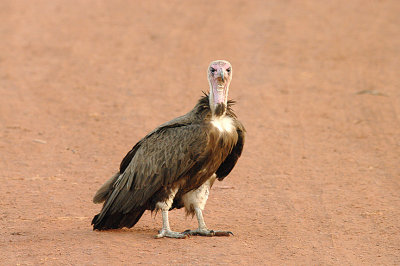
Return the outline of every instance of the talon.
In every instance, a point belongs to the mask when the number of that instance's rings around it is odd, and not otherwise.
[[[190,230],[185,230],[185,231],[180,234],[182,234],[186,237],[190,238],[191,234]]]
[[[234,234],[230,231],[216,231],[215,234],[215,236],[230,236],[230,235],[234,236]]]

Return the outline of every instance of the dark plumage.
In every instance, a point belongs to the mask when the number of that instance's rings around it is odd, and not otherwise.
[[[174,119],[158,127],[138,142],[127,154],[120,164],[120,170],[98,190],[93,200],[96,204],[105,201],[100,213],[92,219],[93,229],[103,230],[134,226],[146,210],[156,210],[161,209],[163,213],[163,229],[159,236],[177,237],[181,238],[186,235],[170,231],[168,221],[168,210],[185,207],[187,212],[202,217],[200,213],[206,203],[200,199],[199,195],[204,197],[203,188],[208,192],[216,178],[221,181],[231,172],[242,152],[244,141],[245,129],[231,109],[233,102],[229,100],[219,104],[214,108],[208,95],[204,95],[198,102],[194,109],[185,115]],[[213,232],[201,226],[199,221],[199,227],[202,231]]]

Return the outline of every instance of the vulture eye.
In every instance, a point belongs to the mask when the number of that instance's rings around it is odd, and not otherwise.
[[[217,72],[215,71],[217,70],[212,67],[210,67],[210,72],[212,73]]]
[[[229,66],[229,68],[225,70],[229,73],[231,72],[231,68]]]

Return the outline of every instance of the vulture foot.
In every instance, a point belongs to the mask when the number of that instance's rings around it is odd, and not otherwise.
[[[164,238],[162,237],[175,238],[182,239],[187,237],[187,235],[182,233],[176,232],[169,230],[163,229],[158,232],[160,233],[156,235],[155,238]]]
[[[226,236],[235,235],[230,231],[217,231],[205,229],[203,229],[189,230],[191,229],[184,231],[183,234],[193,236],[206,236],[210,237],[215,236]]]

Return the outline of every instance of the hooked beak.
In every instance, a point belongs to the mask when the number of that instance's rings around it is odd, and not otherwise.
[[[224,82],[224,71],[222,68],[219,73],[220,77],[221,77],[221,81]]]

